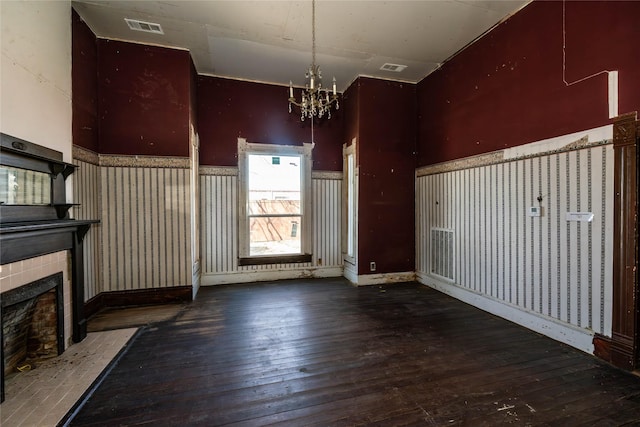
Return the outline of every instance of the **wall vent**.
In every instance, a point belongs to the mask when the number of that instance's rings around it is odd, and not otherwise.
[[[434,227],[431,231],[431,273],[449,280],[454,280],[454,230]]]
[[[397,72],[401,72],[408,67],[405,65],[394,64],[388,63],[386,63],[380,67],[380,70],[386,71]]]
[[[156,34],[164,34],[160,24],[131,19],[125,18],[127,24],[131,30],[139,31],[148,32]]]

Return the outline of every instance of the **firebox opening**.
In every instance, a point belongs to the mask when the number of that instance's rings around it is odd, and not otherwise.
[[[62,284],[63,280],[61,272],[55,274],[2,294],[2,333],[3,367],[5,378],[15,374],[21,370],[28,370],[36,368],[40,362],[61,354],[64,349],[64,341],[63,337],[64,323]]]

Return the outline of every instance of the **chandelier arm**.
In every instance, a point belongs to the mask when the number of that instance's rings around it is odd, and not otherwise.
[[[289,103],[295,105],[299,107],[302,107],[303,104],[300,102],[298,102],[294,99],[296,98],[289,98]]]
[[[331,119],[331,108],[334,103],[337,110],[339,109],[338,98],[336,90],[336,82],[334,76],[331,89],[322,87],[322,74],[320,68],[316,63],[316,36],[315,13],[315,0],[312,0],[312,63],[305,75],[307,81],[306,88],[302,89],[300,102],[296,101],[294,95],[292,82],[289,83],[289,112],[292,112],[291,104],[300,108],[301,120],[304,121],[306,117],[312,119],[312,134],[313,132],[313,121],[314,117],[322,118],[326,115]]]

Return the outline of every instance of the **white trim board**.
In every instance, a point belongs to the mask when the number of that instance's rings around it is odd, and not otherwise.
[[[406,272],[387,273],[363,275],[355,275],[355,272],[348,271],[345,268],[345,277],[356,286],[362,286],[409,282],[415,281],[416,276],[414,271]]]
[[[201,279],[201,286],[212,286],[226,284],[248,283],[253,282],[293,279],[319,278],[340,277],[343,275],[343,267],[327,267],[325,268],[302,268],[294,270],[278,270],[268,271],[264,270],[248,271],[208,274],[202,274]]]
[[[357,266],[354,264],[344,259],[343,264],[344,265],[343,272],[343,276],[353,284],[357,284],[358,279],[357,270]]]
[[[599,127],[585,130],[529,143],[509,148],[504,149],[504,159],[513,159],[521,157],[539,154],[561,149],[582,138],[587,138],[588,142],[611,140],[613,137],[613,125],[607,125]]]
[[[505,319],[580,350],[590,354],[594,353],[593,332],[575,327],[571,325],[524,310],[486,296],[434,278],[424,273],[417,273],[418,282],[489,313]]]

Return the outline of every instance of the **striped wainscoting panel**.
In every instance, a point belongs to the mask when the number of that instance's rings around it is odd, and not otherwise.
[[[425,284],[438,277],[430,276],[433,249],[430,235],[432,228],[454,230],[454,258],[453,275],[456,286],[552,321],[591,333],[596,332],[609,336],[611,332],[613,196],[613,149],[611,144],[602,143],[584,148],[547,153],[454,170],[416,176],[417,243],[417,274]],[[567,221],[566,212],[593,212],[593,222]],[[529,216],[529,207],[542,207],[542,217]]]
[[[101,167],[100,181],[101,193],[102,267],[104,292],[191,285],[190,217],[189,198],[190,188],[188,163],[176,165],[149,166],[135,165]]]
[[[238,247],[237,196],[237,176],[231,175],[203,175],[200,182],[201,212],[200,218],[201,224],[201,248],[202,270],[203,274],[212,274],[238,271],[237,259]]]
[[[312,183],[313,193],[313,199],[312,203],[313,213],[313,223],[314,265],[319,266],[325,266],[342,267],[341,241],[342,179],[313,179]]]
[[[313,260],[309,263],[301,263],[243,266],[238,266],[238,185],[237,168],[215,168],[201,167],[200,183],[201,213],[202,284],[206,285],[299,277],[304,276],[318,276],[341,275],[341,242],[340,238],[341,216],[341,200],[342,182],[333,175],[329,178],[313,179],[312,195],[313,219]]]
[[[84,161],[74,157],[73,163],[78,167],[73,175],[73,200],[80,205],[71,210],[75,219],[100,219],[100,168],[97,163],[97,154],[95,163],[90,160]],[[84,267],[85,301],[102,292],[101,272],[101,224],[93,224],[84,239],[84,245],[83,261]]]

